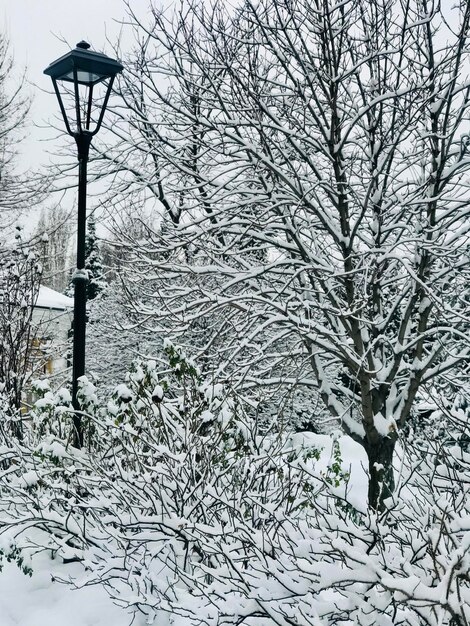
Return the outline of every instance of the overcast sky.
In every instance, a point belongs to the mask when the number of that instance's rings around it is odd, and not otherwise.
[[[50,134],[47,133],[47,122],[58,113],[58,105],[55,96],[50,93],[51,85],[50,78],[42,74],[49,63],[65,53],[83,38],[90,43],[93,49],[110,53],[106,39],[116,42],[120,31],[119,21],[125,17],[126,9],[123,0],[0,0],[0,29],[7,34],[10,41],[15,60],[15,81],[19,79],[22,69],[25,69],[30,93],[33,98],[33,108],[30,123],[46,126],[44,130],[29,127],[27,140],[21,147],[23,165],[34,166],[48,162],[47,149],[53,150],[53,146],[48,146]],[[148,0],[132,0],[132,6],[145,12],[148,6]]]

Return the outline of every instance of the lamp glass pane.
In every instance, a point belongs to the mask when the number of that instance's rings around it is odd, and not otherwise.
[[[78,70],[77,73],[77,78],[78,82],[86,84],[95,82],[101,79],[103,76],[95,73]],[[65,80],[74,81],[74,75],[73,70],[63,76],[61,80]]]

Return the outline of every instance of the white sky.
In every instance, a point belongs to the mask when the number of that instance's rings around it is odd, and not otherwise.
[[[17,82],[25,69],[28,83],[28,90],[33,99],[33,103],[27,136],[20,149],[22,166],[38,167],[41,163],[45,164],[49,161],[48,150],[54,151],[53,141],[57,133],[51,133],[48,122],[59,114],[56,96],[49,92],[52,88],[50,78],[43,74],[43,70],[53,61],[73,48],[78,41],[84,39],[90,43],[93,49],[111,54],[106,40],[116,41],[119,36],[120,26],[118,22],[126,16],[126,8],[122,0],[0,0],[0,30],[5,32],[10,41],[15,60],[15,75],[11,80]],[[132,6],[145,12],[149,4],[147,0],[132,0]],[[35,128],[34,123],[45,128]]]

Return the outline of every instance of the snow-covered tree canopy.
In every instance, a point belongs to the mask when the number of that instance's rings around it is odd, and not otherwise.
[[[389,466],[397,431],[407,420],[420,389],[435,378],[451,371],[455,379],[468,363],[467,319],[468,243],[468,114],[469,108],[468,55],[469,3],[459,2],[450,7],[426,0],[347,0],[338,4],[327,0],[246,0],[235,10],[224,9],[224,3],[184,3],[170,16],[154,7],[149,24],[140,22],[129,6],[138,44],[118,89],[126,108],[117,104],[112,128],[118,140],[108,149],[102,166],[115,172],[113,192],[155,200],[164,220],[172,225],[140,248],[140,261],[133,264],[133,279],[149,286],[141,312],[164,325],[177,319],[181,329],[215,312],[220,312],[217,334],[230,349],[218,349],[218,371],[255,385],[282,380],[315,385],[329,411],[368,451],[373,486]],[[393,478],[387,470],[385,494],[393,490]],[[372,486],[371,503],[377,502],[378,492]]]

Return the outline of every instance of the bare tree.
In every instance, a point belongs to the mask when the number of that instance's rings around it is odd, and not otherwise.
[[[58,205],[42,210],[36,230],[36,237],[38,242],[36,247],[38,256],[41,260],[43,271],[42,283],[58,291],[63,292],[67,285],[68,273],[67,261],[72,231],[71,212]]]
[[[17,159],[25,123],[29,110],[29,99],[26,93],[24,78],[15,66],[9,43],[4,34],[0,33],[0,216],[2,223],[2,237],[6,236],[6,228],[12,225],[20,212],[43,199],[47,187],[45,175],[29,171],[26,176],[19,167]]]
[[[7,209],[17,208],[21,202],[23,195],[20,191],[20,182],[17,175],[14,162],[17,154],[16,146],[18,139],[18,131],[24,123],[29,107],[28,101],[23,94],[24,92],[23,80],[18,81],[14,89],[9,90],[9,78],[13,68],[13,59],[9,52],[9,44],[6,38],[1,34],[0,39],[0,158],[2,163],[0,181],[0,205],[2,210]]]
[[[447,8],[432,0],[313,0],[247,0],[235,11],[224,11],[223,4],[185,3],[170,17],[153,7],[151,25],[144,24],[129,8],[140,45],[121,82],[115,122],[116,146],[102,148],[123,193],[140,193],[143,202],[152,197],[166,219],[177,226],[137,249],[141,263],[133,266],[132,280],[145,283],[149,275],[162,277],[153,312],[160,325],[177,320],[181,330],[210,312],[219,312],[225,323],[215,330],[226,341],[218,360],[219,371],[235,375],[231,365],[243,354],[238,380],[255,385],[301,382],[315,389],[333,418],[366,449],[369,460],[371,507],[381,507],[394,488],[392,457],[398,434],[409,418],[421,389],[439,377],[468,367],[469,349],[465,324],[469,298],[456,296],[468,280],[468,119],[470,91],[468,73],[470,6],[466,1]],[[141,312],[148,318],[152,312],[147,303]]]
[[[34,254],[22,242],[18,231],[16,245],[0,254],[0,378],[1,390],[7,400],[12,422],[12,432],[19,438],[22,434],[21,423],[18,419],[25,385],[35,370],[34,365],[41,348],[35,345],[33,311],[38,295],[41,268]]]
[[[29,99],[25,91],[24,77],[16,71],[8,40],[0,33],[0,386],[12,423],[12,433],[21,437],[21,426],[18,418],[24,384],[32,370],[30,358],[34,352],[32,326],[33,307],[38,295],[40,267],[35,255],[31,253],[31,247],[22,241],[21,228],[13,226],[19,215],[44,197],[45,177],[28,171],[28,176],[24,175],[18,165],[19,147],[29,109]]]

